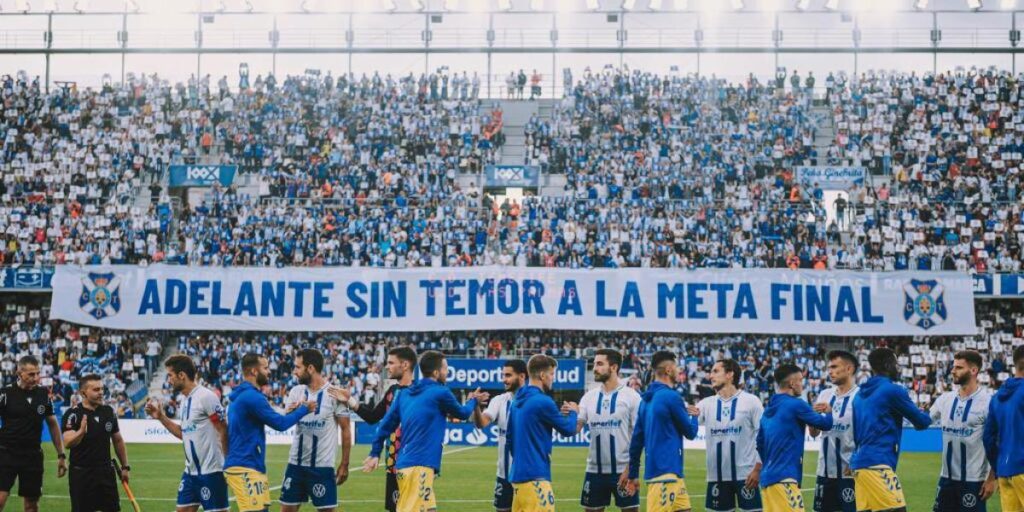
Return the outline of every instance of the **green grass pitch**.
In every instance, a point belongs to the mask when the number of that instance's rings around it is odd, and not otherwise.
[[[492,447],[454,447],[446,447],[441,476],[436,483],[439,512],[484,512],[491,509],[496,461],[496,449]],[[128,445],[129,456],[133,469],[132,488],[144,512],[168,512],[174,510],[176,491],[183,465],[183,454],[179,445],[148,445]],[[941,458],[938,454],[904,453],[901,458],[899,472],[911,512],[931,510]],[[553,482],[559,510],[580,510],[579,498],[585,466],[586,450],[582,448],[555,448],[553,455]],[[339,489],[341,509],[347,512],[381,512],[384,481],[383,469],[368,475],[353,468],[349,481]],[[43,446],[47,457],[46,475],[41,510],[48,512],[66,512],[70,510],[66,480],[57,480],[51,446]],[[705,491],[703,451],[687,451],[685,468],[687,485],[693,499],[695,511],[703,511],[703,496]],[[271,446],[267,462],[273,498],[277,498],[287,455],[287,446]],[[805,461],[804,496],[808,512],[812,503],[816,454],[808,453]],[[354,446],[351,465],[360,465],[368,450],[367,446]],[[15,488],[6,510],[22,511],[22,507]],[[989,501],[989,511],[999,511],[998,496]],[[131,511],[130,503],[122,499],[122,510]],[[307,503],[301,510],[313,510]],[[270,510],[278,510],[276,503]]]

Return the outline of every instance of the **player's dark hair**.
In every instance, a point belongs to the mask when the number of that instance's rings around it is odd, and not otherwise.
[[[17,364],[19,367],[28,365],[39,366],[39,360],[35,357],[31,355],[26,355],[19,359]]]
[[[542,373],[550,369],[553,369],[557,367],[557,361],[553,358],[544,354],[536,354],[529,359],[528,364],[528,372],[531,379],[535,379]]]
[[[835,359],[841,359],[849,363],[856,369],[859,365],[859,361],[854,354],[844,350],[833,350],[828,352],[826,358],[827,361],[831,361]]]
[[[884,376],[894,380],[898,378],[899,374],[899,370],[896,353],[891,348],[884,347],[874,349],[870,354],[868,358],[871,369],[874,375]]]
[[[430,379],[433,373],[441,369],[445,357],[440,351],[429,350],[420,355],[419,366],[422,376]]]
[[[716,362],[718,364],[722,364],[723,370],[727,373],[732,373],[733,375],[732,381],[734,386],[740,386],[742,375],[742,369],[738,362],[733,359],[723,359]]]
[[[241,362],[241,366],[243,374],[254,368],[260,366],[260,360],[262,357],[261,355],[256,353],[251,352],[243,355]]]
[[[605,356],[609,364],[617,367],[617,372],[621,367],[623,358],[621,353],[618,350],[607,348],[595,350],[595,356]]]
[[[319,373],[323,372],[324,365],[325,363],[323,354],[319,350],[312,348],[304,348],[298,352],[297,357],[302,357],[302,364],[313,366],[315,370]]]
[[[190,356],[183,354],[177,354],[171,356],[165,360],[164,365],[169,371],[171,373],[184,373],[189,380],[195,380],[197,372],[197,369],[193,361]]]
[[[656,372],[663,363],[669,361],[676,361],[677,357],[675,353],[665,350],[661,350],[663,351],[658,351],[653,354],[651,360],[651,368]]]
[[[1016,347],[1013,353],[1013,360],[1015,368],[1019,371],[1024,368],[1024,345]]]
[[[798,373],[802,373],[803,371],[800,367],[794,364],[788,363],[779,366],[774,372],[774,378],[776,385],[782,385],[784,381],[793,375]]]
[[[983,358],[979,352],[972,350],[965,350],[956,353],[954,356],[954,360],[963,360],[980,370],[983,366]]]
[[[84,389],[87,384],[94,381],[98,382],[102,382],[102,377],[97,374],[87,374],[79,378],[79,390]]]
[[[527,366],[526,362],[520,359],[505,360],[503,367],[507,367],[512,369],[514,373],[524,375],[528,373]]]
[[[400,360],[408,362],[413,369],[417,363],[417,355],[414,349],[408,346],[400,346],[392,348],[388,352],[388,356],[394,356]]]

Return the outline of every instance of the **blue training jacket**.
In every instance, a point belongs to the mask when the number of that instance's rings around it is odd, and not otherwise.
[[[904,417],[910,421],[917,430],[924,430],[930,426],[931,418],[911,401],[907,390],[884,376],[874,376],[860,386],[853,403],[853,431],[855,446],[851,461],[851,469],[855,470],[884,465],[895,470],[898,462]]]
[[[448,416],[467,421],[476,407],[476,400],[472,399],[462,406],[449,388],[430,378],[422,378],[396,397],[378,427],[369,456],[379,457],[386,439],[401,425],[402,431],[402,443],[395,466],[397,470],[415,466],[423,466],[431,468],[436,472],[440,471],[443,444]]]
[[[298,423],[300,419],[311,412],[305,405],[301,405],[289,414],[282,415],[273,410],[268,401],[261,391],[248,382],[244,381],[229,394],[230,401],[227,413],[228,419],[228,452],[225,457],[224,468],[241,467],[252,469],[261,473],[266,473],[265,460],[266,448],[265,425],[279,431],[285,431]]]
[[[833,418],[831,414],[817,414],[805,400],[787,394],[777,393],[771,399],[762,416],[756,440],[757,450],[763,464],[760,476],[760,487],[766,487],[790,479],[798,483],[802,482],[805,430],[809,426],[828,432],[833,426]]]
[[[998,478],[1007,478],[1024,473],[1024,378],[1012,378],[1004,382],[990,403],[988,420],[986,421],[983,437],[987,457]]]
[[[507,480],[512,483],[520,483],[538,480],[551,481],[550,458],[552,447],[552,430],[556,431],[565,436],[575,435],[577,426],[577,414],[573,412],[563,416],[552,398],[547,395],[537,386],[529,385],[520,388],[514,396],[509,416],[506,437],[506,448],[513,458]]]
[[[645,479],[650,480],[665,474],[672,474],[683,478],[683,445],[682,438],[694,439],[698,432],[698,418],[689,416],[681,396],[676,390],[660,382],[654,381],[643,394],[630,446],[629,477],[634,480],[639,477],[640,458],[643,451],[647,452],[644,471]]]

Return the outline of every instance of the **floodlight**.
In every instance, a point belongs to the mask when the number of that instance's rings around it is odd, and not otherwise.
[[[395,0],[382,0],[382,7],[384,11],[389,12],[395,11],[397,8],[397,4]]]
[[[542,0],[530,0],[530,9],[536,11],[540,11],[544,9],[544,1]]]
[[[656,11],[661,9],[663,3],[662,0],[650,0],[648,6],[650,10],[652,10]]]
[[[982,8],[983,4],[982,0],[967,0],[967,7],[972,10],[978,10]]]
[[[624,10],[631,10],[635,7],[636,1],[637,0],[623,0],[621,7]]]
[[[808,9],[810,2],[810,0],[797,0],[795,3],[795,8],[802,11]]]
[[[928,5],[928,0],[915,0],[914,4],[914,8],[918,10],[923,10],[927,9]]]
[[[674,9],[678,11],[682,11],[687,9],[688,7],[688,0],[674,0]]]
[[[503,11],[507,11],[511,10],[512,6],[511,0],[498,0],[497,5],[499,10]]]
[[[424,10],[425,5],[423,0],[410,0],[410,2],[412,9],[416,11],[420,11]]]
[[[449,11],[453,11],[458,10],[458,0],[444,0],[444,9]]]
[[[586,8],[589,10],[597,10],[600,8],[600,4],[599,0],[587,0],[586,3]]]
[[[744,1],[742,0],[732,0],[731,3],[733,10],[742,10],[744,7]]]
[[[1001,0],[1000,5],[1001,8],[1004,9],[1011,10],[1016,8],[1016,0]]]
[[[839,5],[839,0],[826,0],[826,1],[824,5],[827,10],[829,10],[834,11],[838,9]]]

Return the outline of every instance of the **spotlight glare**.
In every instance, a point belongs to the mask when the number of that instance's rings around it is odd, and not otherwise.
[[[597,10],[600,8],[600,4],[599,0],[587,0],[586,3],[586,8],[589,10]]]
[[[512,7],[511,0],[498,0],[497,5],[499,10],[503,11],[507,11],[511,9]]]
[[[444,9],[448,11],[453,11],[458,10],[458,0],[444,0]]]
[[[810,2],[810,0],[797,0],[795,4],[795,8],[802,11],[807,10],[809,6]]]
[[[738,11],[743,9],[744,7],[744,1],[742,0],[733,0],[731,1],[732,9]]]
[[[636,2],[636,0],[623,0],[621,7],[624,10],[630,10],[634,9]]]
[[[410,2],[412,9],[416,11],[420,11],[424,10],[425,6],[424,1],[422,0],[410,0]]]
[[[650,6],[648,6],[650,10],[657,11],[661,9],[663,3],[662,0],[650,0],[649,5]]]
[[[388,12],[392,12],[397,9],[397,5],[395,0],[382,0],[382,7],[384,11]]]
[[[834,11],[838,9],[839,5],[839,0],[826,0],[825,4],[824,5],[827,10]]]
[[[918,10],[923,10],[927,9],[928,5],[928,0],[915,0],[914,4],[914,8]]]
[[[967,0],[967,7],[972,10],[977,10],[981,9],[983,5],[982,0]]]
[[[1001,0],[1000,5],[1001,9],[1011,10],[1016,8],[1016,0]]]

